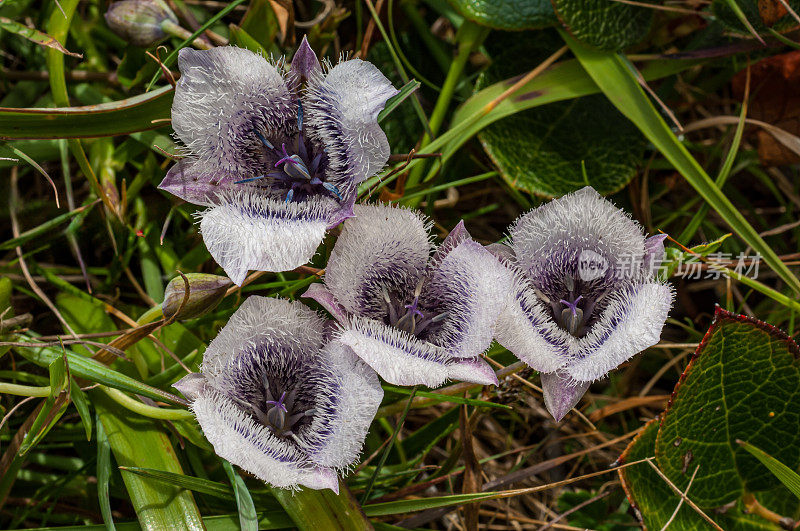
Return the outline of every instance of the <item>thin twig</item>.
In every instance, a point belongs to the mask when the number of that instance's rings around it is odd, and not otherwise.
[[[699,465],[697,465],[683,494],[676,507],[674,511],[668,520],[661,529],[661,531],[666,531],[666,530],[676,517],[686,498],[699,469]]]

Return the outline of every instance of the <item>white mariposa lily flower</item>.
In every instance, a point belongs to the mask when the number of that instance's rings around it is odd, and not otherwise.
[[[581,398],[590,384],[639,352],[657,343],[674,298],[674,291],[669,285],[657,279],[656,269],[664,254],[663,234],[646,239],[640,226],[589,186],[534,209],[520,217],[510,228],[509,245],[492,245],[491,250],[504,261],[513,273],[515,287],[508,306],[498,321],[496,339],[519,358],[541,373],[546,406],[556,420],[560,420]]]
[[[230,46],[201,51],[185,48],[178,53],[181,77],[177,83],[172,109],[172,124],[178,138],[185,144],[188,156],[172,167],[159,187],[189,202],[210,207],[200,214],[200,228],[209,252],[236,284],[241,284],[249,270],[288,271],[309,261],[327,230],[351,216],[358,184],[379,171],[389,159],[389,144],[376,119],[387,100],[398,92],[378,69],[369,62],[354,59],[323,67],[304,38],[287,71],[251,51]]]
[[[275,487],[295,489],[301,486],[338,491],[337,471],[348,468],[357,458],[372,420],[383,397],[383,391],[375,373],[344,344],[329,341],[330,325],[315,312],[300,303],[252,295],[240,307],[206,350],[201,372],[188,375],[174,385],[187,399],[204,433],[217,454]]]

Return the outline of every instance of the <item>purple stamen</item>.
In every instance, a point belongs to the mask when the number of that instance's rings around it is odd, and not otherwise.
[[[290,162],[294,164],[299,164],[299,163],[291,158],[294,155],[289,155],[286,150],[285,143],[282,143],[282,149],[284,157],[280,159],[275,163],[275,167],[277,167],[282,164],[286,162]]]
[[[286,407],[283,403],[286,395],[286,393],[284,390],[277,402],[272,400],[266,401],[267,406],[268,405],[272,405],[286,413],[288,412]]]
[[[573,316],[574,318],[577,314],[577,304],[582,298],[581,294],[572,302],[567,301],[563,299],[562,298],[559,302],[565,305],[571,310]]]
[[[418,297],[415,297],[413,302],[411,304],[405,305],[404,306],[405,309],[409,310],[409,311],[412,315],[416,315],[422,318],[424,317],[423,313],[418,309]]]

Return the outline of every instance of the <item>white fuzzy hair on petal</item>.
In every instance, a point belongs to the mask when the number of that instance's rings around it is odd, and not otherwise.
[[[263,196],[253,192],[244,191],[221,196],[219,205],[201,212],[200,230],[209,252],[236,285],[241,285],[249,270],[277,272],[291,270],[306,263],[312,258],[324,235],[328,224],[327,219],[330,214],[330,204],[313,198],[302,202],[287,202]]]
[[[317,414],[311,427],[311,431],[322,434],[323,442],[306,445],[304,449],[308,452],[313,462],[321,466],[339,469],[347,469],[358,457],[371,423],[374,418],[384,394],[378,378],[374,371],[353,353],[349,346],[334,340],[323,348],[322,356],[330,366],[331,372],[335,380],[329,388],[334,395],[326,406],[317,406]]]
[[[590,249],[596,246],[607,259],[623,260],[625,256],[640,260],[644,254],[644,237],[641,227],[624,212],[616,207],[589,186],[534,209],[518,218],[510,228],[511,245],[516,255],[517,264],[524,272],[536,267],[537,262],[546,262],[550,254],[568,245],[583,245]]]
[[[315,352],[323,346],[324,342],[325,321],[314,311],[300,303],[269,297],[249,296],[231,317],[226,325],[209,345],[204,354],[202,372],[212,379],[218,379],[226,368],[239,354],[253,351],[257,348],[270,350],[270,346],[279,346],[278,352],[293,353]]]
[[[673,301],[674,291],[670,285],[655,282],[635,286],[630,290],[616,293],[598,322],[593,325],[590,333],[576,342],[577,350],[575,358],[565,367],[565,371],[578,382],[592,381],[601,378],[608,372],[639,352],[658,343],[660,335]]]
[[[536,370],[543,372],[552,372],[565,366],[570,360],[570,344],[576,339],[556,325],[547,309],[533,288],[518,274],[514,274],[514,283],[508,303],[498,319],[495,335],[497,341],[521,360]]]
[[[398,92],[384,75],[371,63],[356,58],[338,64],[323,75],[311,76],[303,102],[306,122],[310,136],[325,146],[329,162],[328,180],[335,182],[343,194],[367,178],[377,173],[387,162],[390,152],[389,144],[385,134],[377,122],[377,117],[388,99]]]
[[[295,489],[309,481],[317,483],[316,476],[320,471],[310,461],[307,456],[292,445],[274,436],[269,429],[255,422],[232,401],[214,390],[209,390],[193,401],[191,407],[206,437],[214,448],[216,454],[256,476],[263,481],[276,487]]]
[[[479,244],[470,239],[464,239],[446,254],[433,272],[423,295],[436,300],[428,301],[449,314],[438,331],[427,339],[445,348],[456,357],[476,357],[490,346],[494,334],[496,322],[507,301],[511,288],[509,275],[501,263]]]
[[[216,168],[232,173],[242,172],[251,167],[261,144],[254,131],[268,138],[293,126],[297,108],[294,95],[290,92],[280,72],[263,57],[245,49],[229,46],[202,51],[185,48],[179,52],[179,68],[182,74],[177,83],[172,108],[172,125],[177,136],[182,140],[197,162],[210,171]]]
[[[355,205],[355,217],[347,220],[330,256],[325,275],[325,285],[334,295],[338,303],[348,311],[360,315],[377,315],[383,313],[381,287],[393,288],[404,294],[413,287],[424,272],[431,248],[429,231],[430,224],[415,211],[401,208],[378,205]]]
[[[337,339],[348,346],[386,381],[395,385],[414,385],[421,384],[432,388],[442,385],[449,376],[447,366],[453,359],[445,349],[421,340],[401,330],[391,327],[372,319],[352,317],[350,326],[341,330],[338,334]]]

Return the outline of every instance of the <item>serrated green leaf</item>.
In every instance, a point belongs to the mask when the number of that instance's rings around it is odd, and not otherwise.
[[[552,0],[553,7],[564,27],[577,39],[589,45],[605,50],[618,51],[638,42],[648,33],[653,19],[653,9],[607,0]]]
[[[154,91],[115,102],[79,107],[49,108],[30,108],[22,109],[0,108],[0,138],[52,139],[57,138],[84,138],[121,135],[163,127],[170,116],[173,94],[173,87],[162,87]]]
[[[557,20],[550,1],[546,0],[450,0],[451,4],[465,17],[481,25],[503,30],[519,30],[540,28],[556,24]]]
[[[529,193],[549,197],[557,197],[591,184],[602,195],[613,193],[624,187],[636,174],[643,155],[646,142],[637,129],[600,94],[566,101],[553,103],[521,112],[486,127],[478,136],[484,148],[510,186]],[[477,81],[475,90],[480,90],[500,80],[529,71],[547,57],[557,47],[547,48],[540,35],[526,39],[499,55]],[[589,180],[583,178],[584,167]]]
[[[742,439],[760,448],[791,468],[800,466],[800,381],[800,349],[787,335],[768,324],[732,314],[718,308],[714,322],[686,370],[663,417],[656,444],[656,456],[659,467],[681,489],[685,489],[689,479],[686,469],[701,466],[692,486],[692,498],[699,506],[709,508],[721,506],[741,498],[745,492],[756,492],[771,489],[779,484],[774,475],[735,442]]]
[[[668,529],[672,531],[685,531],[708,530],[715,529],[687,504],[683,503],[675,516],[672,516],[679,504],[680,498],[668,484],[646,463],[624,468],[619,471],[622,483],[630,502],[637,510],[646,529],[656,531],[661,529],[673,517]],[[705,513],[725,529],[741,531],[778,531],[778,527],[754,515],[743,514],[740,503],[721,514],[711,511]],[[659,418],[649,421],[645,428],[629,445],[620,459],[621,463],[632,462],[654,456],[656,439],[659,427]],[[688,495],[690,499],[694,499],[692,487]],[[690,464],[689,478],[695,466]]]
[[[737,441],[742,447],[753,455],[763,464],[796,496],[800,499],[800,475],[773,457],[762,450],[744,441]]]

